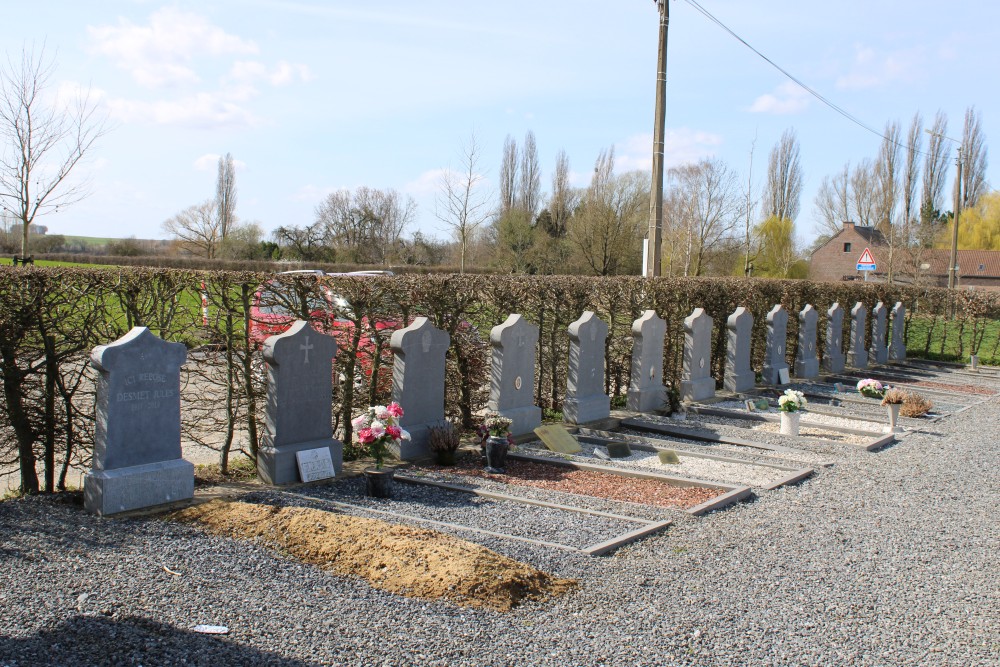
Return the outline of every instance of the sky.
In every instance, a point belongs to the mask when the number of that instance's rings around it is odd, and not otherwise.
[[[214,197],[218,157],[231,152],[237,167],[237,215],[270,231],[279,226],[312,224],[317,206],[330,192],[363,186],[394,189],[418,202],[410,230],[445,240],[450,232],[435,214],[442,172],[460,165],[462,147],[473,136],[482,149],[481,172],[495,192],[504,140],[534,132],[547,192],[558,151],[569,155],[573,185],[585,186],[600,150],[615,147],[617,170],[650,169],[659,20],[655,1],[524,0],[484,3],[438,0],[365,2],[350,0],[206,0],[166,3],[148,0],[6,2],[0,40],[8,61],[18,62],[23,48],[43,49],[54,65],[50,93],[66,100],[72,91],[88,90],[112,128],[75,173],[91,194],[84,200],[37,220],[55,234],[110,237],[167,238],[161,223],[184,209]],[[927,123],[940,108],[948,115],[950,136],[959,138],[964,110],[973,104],[981,114],[987,142],[1000,135],[1000,91],[993,72],[1000,59],[1000,5],[995,3],[861,2],[702,0],[700,4],[759,51],[869,126],[881,130],[887,121],[898,120],[905,129],[918,110]],[[881,138],[846,119],[806,93],[683,0],[670,1],[666,109],[666,167],[710,157],[722,159],[760,192],[770,150],[788,127],[797,132],[805,180],[796,233],[805,245],[819,233],[813,201],[823,178],[876,153]],[[986,175],[992,185],[1000,184],[994,157]]]

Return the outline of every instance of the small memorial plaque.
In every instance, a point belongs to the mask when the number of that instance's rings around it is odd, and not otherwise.
[[[534,429],[535,433],[551,451],[567,454],[573,454],[581,452],[582,448],[576,438],[563,427],[558,425],[547,425],[538,427]]]
[[[747,412],[754,412],[756,409],[756,405],[754,399],[747,399],[745,402],[745,407]]]
[[[779,383],[782,385],[790,383],[790,378],[789,369],[787,367],[778,369]]]
[[[335,477],[335,471],[329,447],[322,447],[313,449],[299,451],[295,453],[299,471],[302,482],[311,482]]]

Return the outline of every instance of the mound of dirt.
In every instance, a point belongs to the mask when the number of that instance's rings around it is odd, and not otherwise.
[[[544,572],[475,544],[435,531],[301,507],[280,507],[214,499],[208,503],[173,513],[172,519],[198,523],[211,533],[235,538],[260,540],[300,560],[340,574],[361,577],[377,588],[405,596],[448,600],[460,605],[507,611],[525,600],[536,600],[563,593],[577,585],[575,580],[555,578]]]

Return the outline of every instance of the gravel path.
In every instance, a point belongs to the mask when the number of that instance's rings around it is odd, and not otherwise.
[[[97,519],[61,499],[35,498],[0,503],[0,666],[41,665],[571,665],[814,665],[827,667],[990,666],[1000,665],[1000,523],[996,519],[1000,399],[994,398],[878,453],[849,452],[814,480],[763,495],[757,501],[675,524],[667,531],[600,558],[487,538],[476,541],[554,574],[581,580],[578,591],[502,614],[395,596],[287,559],[261,546],[206,535],[195,528],[154,519]],[[191,633],[197,623],[227,625],[231,633],[221,638]]]

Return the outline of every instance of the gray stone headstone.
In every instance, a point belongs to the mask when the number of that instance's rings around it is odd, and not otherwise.
[[[872,325],[871,345],[869,357],[872,363],[881,364],[885,364],[888,360],[888,350],[886,342],[887,334],[887,309],[880,300],[872,310]]]
[[[492,355],[488,409],[512,420],[510,432],[516,436],[532,432],[541,422],[541,409],[534,404],[535,355],[540,328],[528,322],[520,314],[511,314],[505,322],[492,328],[490,336]]]
[[[843,371],[845,366],[845,360],[843,350],[843,322],[844,310],[836,301],[827,311],[826,339],[825,352],[823,359],[823,368],[830,373],[839,373]]]
[[[263,354],[268,370],[267,400],[265,410],[265,430],[257,458],[258,475],[265,484],[284,485],[305,481],[300,478],[296,454],[301,451],[327,447],[337,475],[342,471],[343,444],[332,436],[332,366],[337,350],[336,338],[316,331],[305,321],[297,319],[285,333],[270,337],[264,342]]]
[[[781,304],[776,304],[766,316],[766,336],[765,357],[762,370],[763,382],[770,385],[781,385],[780,376],[781,369],[788,370],[788,365],[786,359],[787,329],[788,314]]]
[[[641,317],[634,321],[632,327],[633,340],[630,381],[627,397],[627,410],[646,412],[663,409],[667,392],[663,382],[663,355],[666,321],[659,317],[654,310],[646,310]]]
[[[429,455],[430,428],[445,424],[444,403],[446,365],[445,357],[450,343],[450,337],[448,333],[433,326],[426,317],[417,317],[409,327],[395,331],[391,336],[390,345],[395,355],[393,373],[393,399],[403,408],[404,414],[399,420],[400,426],[410,433],[410,440],[404,440],[399,455],[401,459],[409,460]]]
[[[858,302],[851,310],[851,320],[850,337],[847,358],[847,364],[853,368],[864,369],[868,367],[868,355],[865,343],[866,321],[866,308],[862,302]]]
[[[713,319],[701,308],[696,308],[684,321],[685,337],[680,388],[681,399],[687,401],[698,401],[713,397],[715,393],[715,380],[711,375],[711,356]]]
[[[752,328],[754,319],[752,313],[744,307],[738,307],[727,320],[728,337],[724,379],[724,386],[727,390],[737,393],[748,391],[755,387],[755,376],[751,366],[751,350]]]
[[[888,352],[890,361],[897,362],[906,360],[905,326],[905,307],[902,302],[897,302],[891,312],[891,339]]]
[[[567,377],[567,393],[563,405],[564,421],[575,424],[585,423],[608,418],[610,414],[610,399],[604,392],[604,378],[605,346],[609,326],[590,311],[585,311],[581,318],[569,325],[568,330],[570,340],[569,359],[569,369]]]
[[[817,345],[817,331],[818,313],[811,304],[807,304],[798,315],[799,324],[798,331],[798,348],[795,363],[795,376],[806,379],[817,377],[819,373],[819,363]]]
[[[89,363],[99,371],[96,393],[95,445],[92,470],[84,475],[84,504],[89,512],[103,516],[193,498],[194,466],[181,458],[180,369],[187,356],[184,344],[166,342],[153,334],[145,327],[135,327],[127,334],[111,344],[94,347]]]

